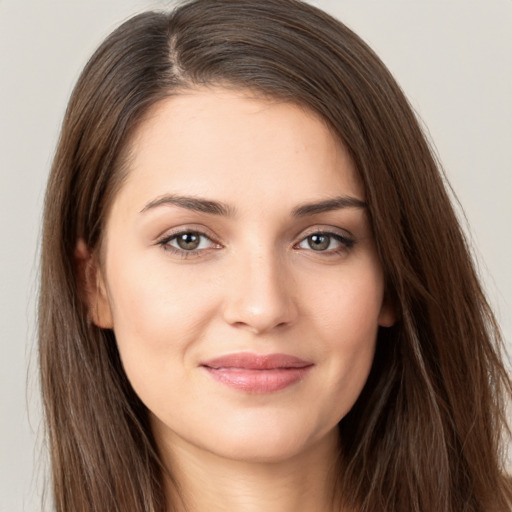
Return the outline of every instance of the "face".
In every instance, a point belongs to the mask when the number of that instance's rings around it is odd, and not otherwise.
[[[215,89],[196,89],[168,99],[156,106],[138,130],[131,147],[128,178],[114,200],[108,219],[97,275],[98,284],[90,307],[95,323],[114,330],[125,371],[136,393],[149,409],[158,441],[168,445],[178,444],[233,459],[272,461],[290,457],[335,436],[336,426],[356,401],[370,371],[379,325],[392,325],[394,314],[384,302],[383,278],[365,208],[365,195],[347,152],[319,117],[295,105],[252,97],[244,93]]]

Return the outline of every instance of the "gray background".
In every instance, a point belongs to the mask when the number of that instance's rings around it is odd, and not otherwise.
[[[150,7],[162,8],[171,3],[130,0],[0,0],[0,344],[0,512],[40,511],[40,496],[45,473],[35,359],[35,299],[37,291],[37,251],[43,191],[66,102],[80,70],[95,47],[118,23],[134,13]],[[468,231],[490,299],[496,310],[509,346],[512,339],[512,238],[511,234],[512,208],[511,148],[512,138],[512,0],[385,0],[321,0],[314,3],[336,15],[369,42],[393,72],[428,129],[442,162],[467,215]]]

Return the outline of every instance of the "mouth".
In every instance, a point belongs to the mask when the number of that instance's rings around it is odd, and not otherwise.
[[[232,388],[251,393],[270,393],[284,389],[303,380],[314,364],[296,357],[284,354],[275,354],[261,355],[249,353],[236,353],[209,360],[201,363],[201,365],[209,375],[219,382]]]

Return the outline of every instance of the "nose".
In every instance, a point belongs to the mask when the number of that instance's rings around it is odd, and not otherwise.
[[[264,251],[260,249],[257,254],[240,254],[230,266],[230,277],[227,281],[225,291],[225,299],[223,312],[225,321],[235,327],[247,330],[256,334],[266,333],[293,324],[298,316],[297,300],[294,294],[294,285],[293,278],[283,258],[279,258],[272,249]]]

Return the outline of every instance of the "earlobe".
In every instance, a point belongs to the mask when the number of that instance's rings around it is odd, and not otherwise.
[[[396,323],[397,317],[396,308],[392,300],[385,298],[383,302],[379,316],[378,321],[379,326],[384,327],[392,327]]]
[[[93,324],[100,328],[109,329],[113,328],[113,320],[110,305],[107,294],[106,287],[97,256],[88,248],[83,239],[79,239],[76,245],[74,254],[75,262],[75,269],[78,285],[83,299],[87,306],[89,316]]]

